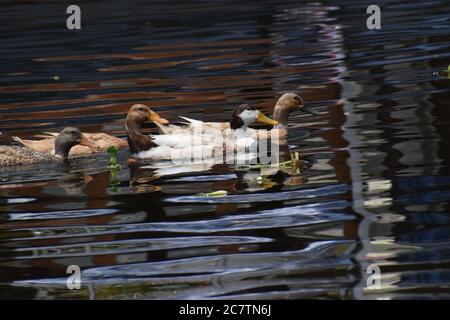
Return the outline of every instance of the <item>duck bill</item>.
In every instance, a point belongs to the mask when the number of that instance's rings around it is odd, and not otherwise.
[[[263,114],[263,113],[258,111],[258,115],[257,120],[258,122],[273,125],[277,125],[279,122],[275,120],[271,119]]]
[[[81,140],[79,144],[85,146],[93,148],[98,150],[99,148],[100,150],[100,146],[90,139],[88,138],[83,134]]]
[[[165,119],[160,117],[156,112],[152,111],[151,110],[148,119],[150,121],[165,125],[169,123],[169,121]]]

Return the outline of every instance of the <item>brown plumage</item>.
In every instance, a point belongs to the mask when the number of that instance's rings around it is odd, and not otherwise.
[[[93,141],[99,146],[96,148],[92,148],[88,146],[77,145],[73,147],[70,151],[69,155],[74,156],[84,155],[89,154],[100,152],[105,152],[110,146],[114,146],[120,149],[122,148],[126,148],[128,145],[126,140],[103,133],[84,133],[85,136],[92,141]],[[21,139],[17,137],[12,138],[27,148],[34,151],[45,153],[52,154],[54,151],[55,133],[47,133],[50,134],[43,139],[39,140],[31,140]]]
[[[120,149],[129,147],[128,146],[127,140],[103,133],[83,133],[87,138],[96,143],[97,148],[92,148],[88,146],[78,145],[74,146],[70,151],[69,155],[76,156],[90,154],[100,152],[105,152],[109,147],[114,146]],[[54,152],[55,138],[57,133],[50,132],[45,135],[39,135],[35,137],[44,137],[40,140],[29,140],[21,139],[17,137],[13,137],[14,140],[29,149],[34,151],[51,154]],[[150,121],[166,124],[169,122],[165,119],[161,118],[157,113],[149,109],[150,115]],[[130,107],[135,109],[142,107],[149,108],[141,104],[137,104]]]
[[[152,120],[150,110],[147,106],[143,105],[133,105],[130,109],[127,115],[125,122],[127,134],[127,139],[131,154],[135,154],[143,150],[148,150],[152,148],[158,146],[152,141],[150,136],[142,133],[141,130],[143,123],[149,120]]]
[[[296,111],[301,111],[316,115],[318,114],[305,106],[303,99],[298,95],[294,93],[284,93],[278,100],[275,106],[274,105],[273,119],[279,122],[279,123],[272,132],[278,135],[282,136],[287,134],[287,130],[288,118],[291,112]],[[201,132],[214,135],[219,134],[230,128],[230,122],[204,122],[184,117],[181,117],[190,123],[186,126],[174,126],[176,125],[166,126],[158,125],[160,131],[166,134],[187,134],[194,131]],[[269,138],[271,133],[264,130],[259,130],[248,128],[247,131],[248,135],[255,139],[258,134],[261,139]]]
[[[54,156],[48,153],[44,153],[31,150],[24,147],[12,146],[0,146],[0,166],[12,166],[33,164],[42,162],[57,161],[63,161],[67,160],[71,148],[76,145],[85,145],[93,148],[97,148],[97,144],[82,134],[80,130],[76,128],[69,127],[62,130],[54,140]]]

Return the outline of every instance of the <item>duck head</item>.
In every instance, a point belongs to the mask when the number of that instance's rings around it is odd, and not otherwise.
[[[150,137],[146,135],[141,132],[142,126],[146,121],[150,121],[155,122],[162,124],[169,124],[168,120],[162,118],[155,112],[145,105],[141,104],[134,104],[130,109],[127,115],[125,123],[126,124],[127,138],[130,150],[132,154],[135,154],[149,149],[155,146]]]
[[[273,118],[278,121],[279,121],[282,126],[287,126],[288,118],[289,114],[294,111],[299,111],[309,113],[313,115],[318,115],[319,113],[305,106],[304,101],[302,97],[294,93],[284,93],[278,100],[275,106],[274,111]]]
[[[241,129],[246,129],[250,125],[256,122],[264,123],[267,124],[274,125],[278,124],[278,121],[270,119],[261,112],[254,107],[245,104],[236,108],[232,114],[230,122],[230,128],[234,130]]]
[[[89,139],[84,135],[83,135],[79,129],[72,127],[67,127],[60,132],[55,139],[55,156],[65,161],[68,157],[71,148],[76,145],[82,145],[90,147],[95,149],[99,149],[99,146],[93,141]]]
[[[150,109],[150,108],[143,104],[134,104],[130,109],[127,115],[126,122],[127,126],[129,124],[133,125],[138,125],[140,126],[147,121],[156,122],[162,124],[169,124],[168,120],[162,118],[155,112]]]

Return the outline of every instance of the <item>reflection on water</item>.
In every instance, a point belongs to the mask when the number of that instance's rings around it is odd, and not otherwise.
[[[0,143],[9,143],[12,135],[28,138],[34,134],[71,125],[89,132],[100,131],[124,137],[123,115],[133,103],[145,103],[169,120],[176,121],[179,115],[219,122],[239,103],[256,103],[268,114],[282,92],[299,92],[320,115],[291,115],[288,145],[313,165],[300,176],[292,176],[280,171],[235,169],[225,165],[185,167],[149,164],[143,167],[127,166],[128,151],[119,151],[118,184],[111,184],[107,155],[76,159],[69,164],[0,169],[0,297],[49,299],[60,298],[195,299],[327,298],[347,299],[450,298],[442,287],[448,286],[450,177],[448,79],[433,74],[449,65],[450,28],[447,14],[450,5],[442,0],[415,3],[382,1],[382,31],[370,31],[365,28],[365,4],[348,0],[338,2],[259,1],[253,3],[229,1],[216,2],[214,10],[205,2],[172,4],[117,1],[97,1],[79,1],[83,14],[82,31],[70,32],[65,29],[65,8],[57,2],[9,4],[1,10],[2,22],[1,63]],[[82,268],[82,290],[66,290],[66,266],[76,264]],[[367,287],[367,268],[375,262],[381,269],[381,288]],[[202,198],[194,195],[226,189],[226,197]]]

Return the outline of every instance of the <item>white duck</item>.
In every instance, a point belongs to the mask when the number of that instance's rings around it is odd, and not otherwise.
[[[247,105],[244,105],[237,108],[233,113],[229,124],[229,128],[225,135],[219,131],[215,131],[216,135],[211,134],[206,134],[201,131],[197,134],[196,130],[180,133],[157,135],[150,136],[142,133],[142,124],[146,121],[150,119],[149,110],[146,106],[140,106],[132,107],[129,112],[126,119],[126,126],[128,142],[132,156],[139,159],[165,160],[190,157],[195,156],[201,159],[213,157],[224,151],[223,148],[237,150],[251,146],[257,141],[246,134],[247,127],[251,124],[257,121],[273,125],[279,123],[267,117],[255,108]]]
[[[294,111],[306,112],[314,115],[318,115],[318,113],[305,106],[304,101],[301,96],[294,93],[284,93],[278,100],[275,106],[274,106],[273,119],[278,122],[274,127],[274,131],[268,132],[265,130],[260,130],[248,128],[246,132],[248,136],[255,138],[259,135],[260,138],[270,138],[270,134],[276,134],[282,136],[287,135],[288,116]],[[203,133],[209,135],[218,135],[230,129],[230,122],[205,122],[181,116],[180,117],[189,123],[185,126],[169,125],[166,126],[156,123],[162,133],[171,135],[176,134],[187,134],[194,131]]]

